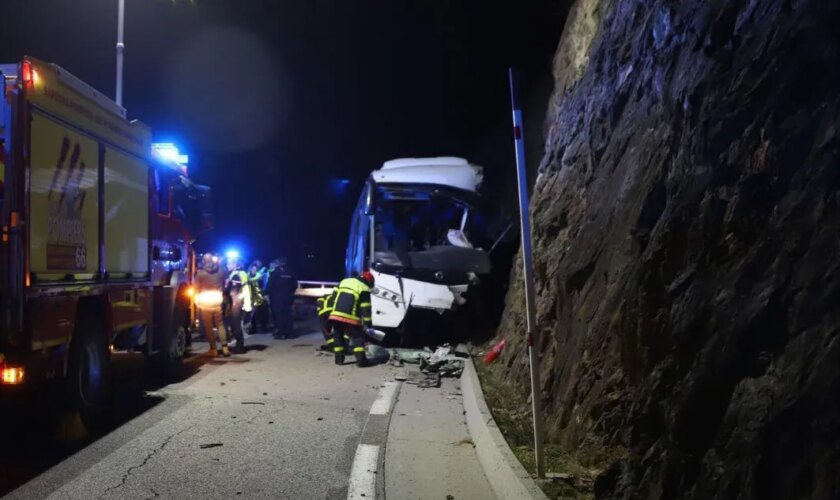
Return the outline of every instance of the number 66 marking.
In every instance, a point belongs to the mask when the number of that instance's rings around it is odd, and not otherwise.
[[[86,256],[86,251],[85,247],[77,247],[75,254],[75,263],[77,269],[84,269],[87,267]]]

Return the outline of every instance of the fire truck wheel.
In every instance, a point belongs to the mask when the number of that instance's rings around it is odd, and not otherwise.
[[[176,316],[173,320],[174,328],[164,340],[164,348],[158,354],[154,356],[153,363],[155,375],[167,379],[177,376],[177,372],[184,358],[189,334],[187,326],[183,320],[183,315],[176,314]]]
[[[70,392],[70,402],[72,406],[72,410],[78,412],[87,427],[94,427],[98,422],[108,395],[110,358],[104,340],[104,332],[100,327],[99,322],[92,318],[84,318],[77,326],[77,337],[71,347],[68,368],[68,385]]]

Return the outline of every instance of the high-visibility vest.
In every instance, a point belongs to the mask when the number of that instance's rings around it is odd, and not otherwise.
[[[372,324],[370,288],[367,284],[357,278],[346,278],[340,282],[335,292],[335,298],[332,312],[330,314],[329,319],[350,324],[370,326]]]
[[[248,284],[248,273],[242,270],[233,270],[229,276],[230,288],[229,292],[232,300],[237,301],[241,301],[242,305],[242,310],[248,312],[252,311],[252,303],[251,290]]]
[[[323,297],[319,297],[316,302],[317,302],[317,313],[319,317],[327,316],[333,311],[336,294],[336,289],[333,289],[329,295]]]
[[[265,272],[264,269],[260,269],[254,276],[248,276],[248,287],[249,285],[252,301],[252,305],[255,307],[260,307],[264,302],[263,290],[261,284],[263,280]]]

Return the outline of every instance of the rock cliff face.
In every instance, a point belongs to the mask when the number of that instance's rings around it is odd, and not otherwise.
[[[840,111],[840,3],[835,0],[579,0],[570,13],[555,61],[556,89],[549,108],[547,146],[532,200],[543,391],[550,437],[571,448],[625,447],[629,453],[600,474],[595,493],[602,498],[840,498]],[[523,295],[516,270],[501,328],[510,343],[503,357],[512,385],[528,388],[527,352],[517,332],[524,332]]]

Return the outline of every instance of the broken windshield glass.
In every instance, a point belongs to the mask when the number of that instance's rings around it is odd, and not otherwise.
[[[475,229],[472,223],[473,195],[435,186],[404,186],[395,187],[377,185],[373,233],[374,267],[385,272],[409,268],[451,272],[484,274],[489,272],[489,259],[485,251],[475,248],[470,238]]]

